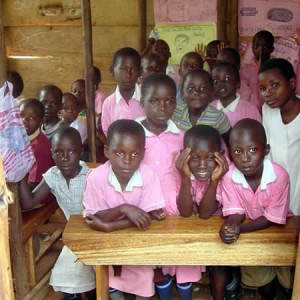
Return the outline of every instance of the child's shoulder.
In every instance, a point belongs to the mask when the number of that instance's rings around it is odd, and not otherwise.
[[[95,168],[93,168],[89,169],[87,177],[88,180],[96,181],[100,181],[104,178],[108,178],[109,173],[110,169],[110,162],[108,161],[103,164]]]
[[[289,182],[289,175],[285,168],[284,168],[280,165],[266,158],[266,159],[273,168],[274,172],[276,175],[276,181],[284,181]]]

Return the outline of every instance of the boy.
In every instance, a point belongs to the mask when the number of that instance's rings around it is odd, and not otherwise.
[[[82,197],[86,176],[89,170],[87,166],[80,160],[83,150],[80,136],[77,130],[71,127],[60,129],[53,137],[52,142],[52,156],[56,166],[51,168],[43,175],[43,179],[32,193],[25,179],[20,182],[20,196],[21,204],[24,209],[28,209],[33,207],[39,203],[52,192],[55,196],[58,204],[64,213],[67,220],[73,215],[77,215],[82,214]],[[64,293],[66,299],[81,299],[81,293],[85,292],[90,299],[96,299],[95,290],[95,278],[92,266],[85,266],[72,252],[68,247],[64,247],[52,271],[50,282],[55,291],[60,291]]]
[[[50,141],[55,133],[61,128],[66,127],[66,124],[60,119],[58,115],[61,109],[62,103],[62,93],[61,89],[54,85],[47,85],[40,90],[39,99],[44,106],[45,112],[42,127],[41,125],[41,130],[46,136]]]
[[[86,117],[86,108],[85,89],[85,80],[83,79],[76,79],[71,85],[71,93],[73,93],[77,98],[79,102],[79,115],[83,117]]]
[[[115,52],[113,59],[113,64],[110,69],[117,83],[117,87],[114,93],[109,96],[105,101],[103,107],[101,118],[102,127],[104,134],[107,134],[108,126],[114,121],[120,119],[135,119],[144,115],[144,112],[140,104],[140,90],[137,84],[137,80],[141,74],[141,58],[138,52],[134,48],[125,47],[127,48],[122,48]]]
[[[233,162],[228,171],[222,179],[221,196],[223,207],[223,215],[228,217],[224,223],[220,231],[220,236],[224,243],[234,243],[238,238],[240,233],[256,231],[270,227],[273,224],[285,224],[289,205],[289,177],[286,171],[280,166],[266,158],[270,150],[269,146],[266,142],[266,134],[262,125],[257,121],[250,119],[245,119],[238,122],[234,127],[230,136],[230,152]],[[285,288],[292,287],[290,269],[286,267],[241,267],[242,273],[242,282],[247,285],[257,287],[263,299],[271,300],[276,299],[276,274],[278,280]],[[250,222],[242,223],[245,218],[250,219]]]
[[[150,224],[153,217],[160,220],[166,216],[161,209],[165,206],[165,202],[157,175],[152,170],[150,167],[142,163],[145,149],[145,135],[144,130],[141,125],[132,120],[122,120],[114,121],[109,127],[107,134],[107,144],[105,147],[105,154],[109,161],[89,173],[85,187],[83,204],[85,208],[84,215],[86,222],[92,229],[109,232],[131,227],[137,227],[141,229],[146,229]],[[154,273],[152,267],[146,266],[135,267],[131,266],[122,266],[122,268],[109,268],[110,299],[124,299],[123,292],[132,293],[140,297],[149,297],[154,294],[153,277]]]
[[[156,73],[160,73],[161,71],[161,64],[159,56],[155,54],[151,53],[141,57],[141,67],[142,71],[141,75],[138,80],[139,84],[142,84],[143,80],[150,75]]]

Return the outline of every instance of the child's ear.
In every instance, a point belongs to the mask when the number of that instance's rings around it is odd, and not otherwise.
[[[109,150],[107,146],[108,145],[104,145],[104,154],[107,159],[109,159]]]
[[[291,88],[294,89],[296,88],[296,78],[294,77],[292,77],[289,81]]]
[[[265,148],[265,156],[267,156],[269,154],[270,150],[270,146],[268,143]]]

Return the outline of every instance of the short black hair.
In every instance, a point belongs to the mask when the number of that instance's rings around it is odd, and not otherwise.
[[[261,38],[265,39],[267,43],[271,45],[272,46],[273,46],[275,41],[274,37],[272,33],[266,30],[260,30],[262,31],[257,32],[254,36],[252,40],[253,41],[255,40],[253,39]]]
[[[172,78],[165,74],[161,73],[154,73],[145,78],[142,84],[141,88],[141,92],[142,98],[146,96],[147,93],[150,86],[158,85],[159,84],[163,84],[171,87],[174,91],[174,92],[176,96],[176,84]]]
[[[76,129],[72,127],[66,127],[59,129],[53,136],[53,137],[51,141],[52,147],[53,145],[53,144],[57,143],[57,141],[61,140],[66,137],[70,137],[74,138],[76,143],[78,143],[79,146],[82,147],[82,142],[80,134],[77,129]]]
[[[63,95],[62,91],[58,86],[54,85],[47,85],[42,88],[41,87],[40,94],[43,90],[44,91],[47,93],[49,92],[52,93],[61,103],[62,99],[62,95]]]
[[[141,65],[143,68],[147,60],[148,61],[153,60],[158,62],[159,64],[161,63],[161,59],[160,59],[159,55],[158,55],[154,53],[150,53],[143,55],[141,58]]]
[[[259,70],[259,73],[261,73],[265,72],[269,70],[275,69],[279,70],[281,75],[283,76],[288,80],[296,76],[294,69],[291,63],[285,59],[281,58],[274,58],[268,60],[262,64]]]
[[[138,64],[141,65],[141,57],[138,51],[133,48],[129,47],[125,47],[116,51],[113,56],[113,63],[112,61],[113,66],[115,66],[119,58],[124,56],[128,56],[134,58],[136,58],[138,60]]]
[[[228,68],[232,70],[236,78],[236,80],[240,82],[240,75],[239,71],[237,67],[231,63],[230,62],[220,61],[221,62],[217,62],[215,66],[213,67],[213,71],[216,68]]]
[[[203,65],[204,62],[203,59],[199,53],[195,52],[191,51],[193,52],[189,52],[185,54],[184,54],[180,61],[180,69],[181,67],[183,62],[186,57],[193,57],[199,60],[199,63]]]
[[[73,81],[71,85],[71,90],[73,86],[73,85],[77,83],[80,84],[82,84],[85,88],[85,79],[78,79],[74,81]]]
[[[16,84],[13,85],[13,94],[15,98],[16,98],[21,95],[22,92],[24,88],[24,83],[22,78],[20,74],[16,71],[7,71],[7,75],[8,81],[12,81]]]
[[[30,98],[26,99],[20,103],[20,111],[22,108],[26,108],[30,107],[35,108],[38,113],[39,117],[42,119],[44,117],[45,111],[44,105],[38,100],[34,98]]]
[[[225,48],[223,49],[222,49],[220,53],[222,54],[223,53],[231,57],[234,62],[238,68],[239,66],[240,68],[241,62],[240,55],[238,51],[236,49],[232,48]]]
[[[186,81],[189,76],[202,76],[207,78],[212,87],[213,87],[213,80],[211,76],[206,70],[200,69],[193,69],[184,76],[183,79],[181,87],[182,91],[183,89]]]
[[[94,76],[98,78],[100,83],[102,81],[102,78],[101,71],[98,67],[94,66],[93,67]]]
[[[107,146],[109,147],[112,141],[115,134],[129,134],[138,136],[143,144],[143,148],[145,145],[145,132],[143,128],[140,124],[133,120],[125,119],[121,119],[113,122],[109,127],[107,133]]]
[[[189,140],[206,140],[211,141],[215,144],[217,151],[221,151],[221,138],[219,132],[214,128],[208,125],[196,125],[191,128],[185,133],[184,138],[184,147],[187,147]]]
[[[75,99],[77,105],[79,105],[80,104],[78,98],[73,93],[67,92],[63,94],[63,98],[66,97],[73,97],[71,98]]]

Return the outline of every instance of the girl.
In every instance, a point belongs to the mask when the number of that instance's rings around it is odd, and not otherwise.
[[[175,168],[174,161],[176,154],[178,154],[182,148],[183,138],[183,134],[174,123],[171,119],[173,113],[176,105],[176,84],[170,77],[164,74],[154,74],[146,78],[142,85],[142,94],[141,103],[144,108],[146,116],[136,120],[143,125],[146,136],[146,147],[144,162],[151,166],[158,174],[166,201],[166,205],[165,210],[168,215],[180,215],[176,203],[176,199],[179,191],[180,181],[179,175]],[[161,269],[156,269],[156,281],[161,281],[156,283],[156,287],[161,300],[172,299],[172,281],[171,276],[176,275],[177,286],[180,299],[192,299],[192,282],[197,282],[201,277],[201,271],[205,271],[205,267],[185,266],[166,266]],[[163,278],[161,271],[167,276]]]

